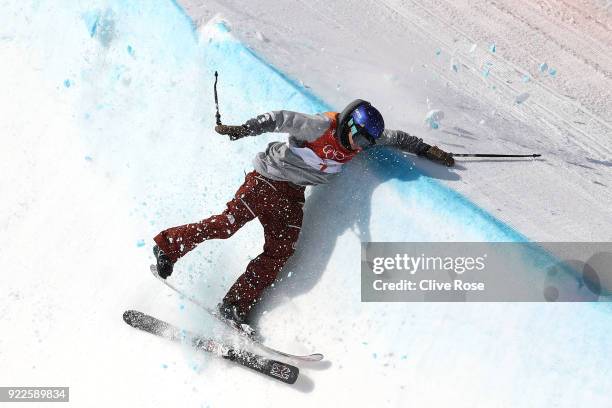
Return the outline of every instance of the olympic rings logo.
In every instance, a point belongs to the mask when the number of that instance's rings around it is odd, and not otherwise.
[[[333,146],[328,144],[323,147],[322,151],[326,159],[333,159],[337,161],[342,161],[347,157],[343,153],[337,150],[335,150]]]

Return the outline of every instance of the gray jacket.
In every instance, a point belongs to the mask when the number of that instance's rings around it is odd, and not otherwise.
[[[342,164],[335,161],[320,158],[309,149],[303,147],[303,142],[313,142],[327,131],[332,123],[331,119],[323,114],[309,114],[282,110],[269,112],[251,119],[245,123],[253,136],[268,132],[289,133],[288,142],[271,142],[265,151],[257,154],[253,162],[255,170],[264,176],[274,180],[287,181],[300,186],[316,185],[328,183],[340,172]],[[377,145],[390,145],[422,156],[430,146],[418,138],[399,130],[389,130],[385,129],[381,137],[377,141]],[[319,170],[322,166],[326,170]]]

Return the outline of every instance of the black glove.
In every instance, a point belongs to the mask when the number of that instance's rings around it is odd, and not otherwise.
[[[251,135],[259,135],[263,133],[272,132],[276,129],[276,123],[273,118],[271,113],[265,113],[246,121],[243,126],[244,126],[249,130]]]
[[[215,131],[220,134],[224,135],[228,135],[232,141],[251,135],[250,130],[244,125],[237,126],[227,125],[215,125]]]
[[[432,146],[425,152],[425,156],[430,160],[438,162],[450,167],[454,166],[454,160],[451,153],[448,153],[440,149],[436,146]]]

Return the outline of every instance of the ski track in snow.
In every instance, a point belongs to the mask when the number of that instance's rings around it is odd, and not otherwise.
[[[600,2],[516,2],[396,0],[354,2],[346,0],[331,3],[318,0],[286,4],[265,0],[244,4],[238,1],[206,2],[183,0],[182,4],[198,25],[219,13],[232,23],[234,34],[276,66],[299,80],[339,110],[354,97],[369,99],[384,110],[388,126],[401,128],[456,152],[540,152],[543,159],[533,163],[528,161],[462,160],[452,174],[426,164],[418,164],[429,174],[440,179],[534,240],[543,241],[608,241],[612,235],[612,215],[606,203],[612,200],[609,181],[612,177],[611,101],[612,43],[610,8]],[[442,127],[435,131],[423,129],[422,118],[433,108],[442,109],[447,115]],[[543,62],[556,70],[555,76],[538,71]],[[529,93],[528,101],[514,104],[517,95]],[[458,73],[449,69],[451,57],[458,62]],[[256,32],[264,33],[268,41],[259,41]],[[488,51],[496,43],[496,53]]]

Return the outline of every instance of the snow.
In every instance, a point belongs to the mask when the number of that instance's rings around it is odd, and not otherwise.
[[[525,92],[517,96],[516,95],[515,102],[516,104],[520,104],[526,101],[529,97],[529,93]]]
[[[51,1],[10,2],[0,18],[0,58],[5,61],[0,78],[3,146],[0,155],[0,255],[9,265],[0,277],[0,332],[0,385],[70,385],[73,406],[239,406],[247,395],[252,406],[316,405],[415,406],[608,406],[610,311],[606,304],[412,304],[360,303],[359,241],[492,241],[609,239],[612,226],[609,206],[610,150],[606,79],[598,76],[608,68],[606,56],[577,65],[574,54],[541,55],[560,69],[557,78],[541,77],[535,61],[530,69],[509,36],[476,38],[474,25],[454,43],[458,22],[473,21],[480,14],[509,19],[505,4],[470,14],[461,2],[440,13],[436,2],[421,8],[402,1],[352,4],[312,2],[287,5],[269,2],[181,2],[186,11],[170,1],[103,0],[60,6]],[[259,326],[274,344],[299,352],[324,352],[326,363],[301,366],[303,376],[294,388],[130,329],[120,320],[123,309],[140,309],[198,332],[221,334],[221,328],[185,300],[175,297],[149,275],[151,237],[162,228],[195,220],[219,211],[241,182],[254,154],[279,134],[232,142],[213,133],[212,71],[220,71],[219,94],[223,121],[236,124],[266,110],[283,108],[310,112],[338,108],[354,97],[364,97],[383,109],[389,127],[401,128],[448,149],[521,153],[534,150],[545,154],[545,161],[463,162],[453,171],[395,152],[380,149],[352,162],[336,183],[310,190],[299,248],[264,308]],[[213,306],[261,246],[261,226],[251,222],[228,241],[207,242],[182,262],[172,281]],[[551,83],[581,70],[598,72],[581,80],[601,85],[601,96],[584,94],[592,83]],[[437,130],[425,129],[422,118],[433,106],[443,109],[446,117]],[[600,26],[587,25],[594,40],[584,52],[602,46]],[[571,52],[578,53],[585,40],[575,28],[569,39]],[[568,6],[559,13],[583,19],[581,12]],[[542,19],[530,4],[523,19]],[[451,56],[462,63],[456,73],[448,70]],[[491,60],[491,74],[484,79],[479,68]],[[523,91],[531,96],[517,107],[513,99]],[[550,21],[542,24],[549,39],[555,38]],[[569,90],[579,102],[560,97]],[[505,27],[524,22],[513,16]],[[487,47],[494,40],[497,48],[494,56]],[[519,80],[529,72],[533,79],[526,83]]]
[[[444,119],[444,113],[443,111],[438,109],[433,109],[435,110],[430,110],[425,117],[425,124],[433,129],[437,129],[441,120]]]
[[[605,163],[612,162],[611,132],[612,102],[610,79],[612,60],[609,9],[595,2],[584,0],[571,5],[561,1],[495,2],[406,0],[362,1],[357,4],[350,0],[298,2],[288,7],[269,0],[245,3],[237,0],[203,2],[184,0],[182,4],[195,20],[204,23],[218,13],[232,23],[234,34],[274,65],[293,78],[299,78],[333,107],[341,107],[355,97],[365,98],[384,110],[387,125],[419,135],[443,148],[456,152],[543,153],[542,159],[535,162],[462,160],[453,180],[444,180],[450,187],[466,195],[481,207],[497,215],[532,239],[540,241],[609,241],[612,236],[612,216],[606,203],[612,201],[610,186],[612,166],[592,165],[592,159]],[[422,118],[430,110],[427,99],[446,113],[445,127],[429,133],[422,130]],[[540,73],[538,65],[545,61],[559,72],[556,76]],[[266,33],[271,42],[263,44],[253,39],[256,31]],[[529,101],[517,105],[514,98],[525,92],[530,94]],[[382,81],[379,72],[396,74],[397,81]],[[482,69],[488,62],[492,64],[488,77],[483,76]],[[490,53],[488,46],[496,44],[496,53]],[[466,129],[471,135],[459,132],[454,128]],[[426,168],[435,177],[437,168]],[[523,82],[524,75],[529,75],[531,81]],[[451,58],[458,70],[451,69]],[[432,50],[441,49],[438,57]]]

